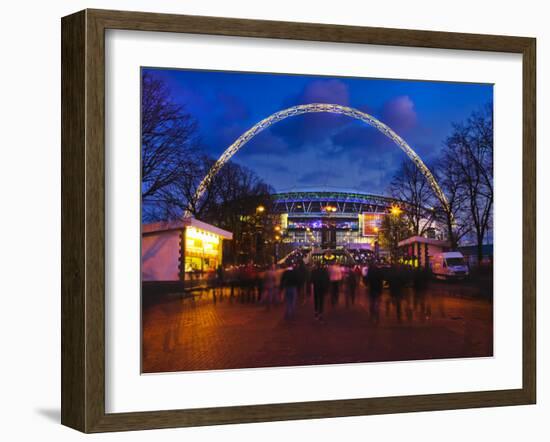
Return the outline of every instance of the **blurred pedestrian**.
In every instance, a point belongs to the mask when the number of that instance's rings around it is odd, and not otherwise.
[[[267,310],[270,310],[271,306],[275,303],[277,290],[277,274],[276,267],[273,263],[264,273],[264,280],[263,285],[264,295],[263,300],[266,305]]]
[[[251,262],[243,268],[242,276],[243,280],[243,290],[244,288],[243,297],[243,302],[249,303],[254,301],[256,288],[256,270],[253,264]]]
[[[328,266],[328,270],[331,288],[331,305],[334,306],[338,304],[339,292],[342,279],[342,269],[338,263],[334,262]]]
[[[395,308],[397,321],[400,322],[402,321],[402,311],[403,295],[403,291],[406,281],[406,269],[402,264],[397,264],[392,266],[389,273],[389,277],[390,293],[392,302]]]
[[[369,306],[369,312],[371,320],[378,325],[380,318],[379,310],[380,304],[380,300],[382,292],[383,284],[383,277],[381,269],[374,263],[368,268],[367,278],[369,287],[368,286]]]
[[[324,304],[324,299],[330,285],[330,281],[329,274],[326,268],[319,262],[315,267],[311,273],[311,278],[313,286],[314,300],[315,318],[319,320],[323,320]]]
[[[295,266],[295,270],[298,280],[298,298],[303,305],[306,302],[305,293],[307,278],[307,269],[305,264],[301,256],[298,261],[296,268]]]
[[[285,314],[284,318],[287,320],[294,317],[297,293],[298,288],[299,284],[299,278],[295,268],[290,267],[285,270],[281,278],[281,288],[284,292],[285,300]]]
[[[216,271],[215,290],[217,290],[220,299],[223,299],[223,292],[225,280],[224,270],[221,264],[217,267]]]
[[[369,269],[368,265],[364,265],[361,269],[361,276],[365,287],[368,287],[369,282],[368,279]]]
[[[346,307],[349,307],[350,304],[354,306],[356,295],[357,286],[358,282],[358,277],[355,268],[349,267],[346,273]]]

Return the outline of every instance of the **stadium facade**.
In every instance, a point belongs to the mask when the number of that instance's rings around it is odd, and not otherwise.
[[[375,250],[384,217],[400,205],[399,201],[389,197],[354,191],[320,189],[316,190],[298,190],[273,194],[274,211],[280,218],[280,231],[281,242],[289,246],[296,247],[304,246],[326,249],[345,248]],[[428,236],[436,236],[435,229],[428,231]]]

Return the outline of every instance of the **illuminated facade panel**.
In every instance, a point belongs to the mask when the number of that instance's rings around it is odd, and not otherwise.
[[[382,227],[382,223],[385,215],[384,213],[364,213],[360,216],[362,216],[362,236],[376,236],[379,232],[380,228]]]

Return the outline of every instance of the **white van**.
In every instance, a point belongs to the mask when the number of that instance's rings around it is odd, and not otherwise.
[[[456,251],[452,252],[445,252],[439,253],[430,258],[431,260],[431,267],[433,275],[437,279],[465,279],[469,274],[469,269],[464,259],[464,256],[459,252]]]

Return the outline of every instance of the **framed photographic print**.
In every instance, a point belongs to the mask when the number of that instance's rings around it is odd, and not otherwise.
[[[85,10],[62,19],[62,423],[85,432],[96,432],[529,404],[536,399],[535,302],[536,243],[535,238],[535,40],[530,38],[95,10]]]

